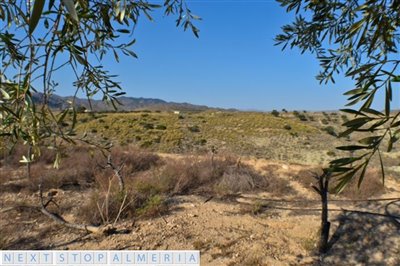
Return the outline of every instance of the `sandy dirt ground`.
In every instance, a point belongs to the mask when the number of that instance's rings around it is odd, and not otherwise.
[[[279,198],[268,193],[239,194],[231,197],[211,198],[200,195],[173,196],[168,200],[170,208],[169,214],[146,220],[126,220],[118,224],[119,232],[109,235],[96,235],[69,229],[55,223],[32,207],[34,202],[38,202],[38,194],[0,192],[0,248],[5,249],[124,249],[163,250],[196,249],[201,251],[201,265],[400,265],[400,226],[387,213],[400,214],[400,203],[390,201],[330,202],[331,238],[331,250],[323,256],[316,254],[320,222],[320,206],[317,195],[294,180],[291,176],[306,167],[299,165],[291,165],[263,160],[246,160],[262,173],[267,166],[274,166],[276,177],[290,180],[290,186],[296,191],[296,195],[281,195]],[[77,221],[77,208],[86,201],[88,191],[58,190],[57,201],[64,210],[67,221]],[[389,176],[386,183],[387,192],[378,198],[391,198],[400,197],[400,183]],[[19,182],[15,180],[3,186]]]

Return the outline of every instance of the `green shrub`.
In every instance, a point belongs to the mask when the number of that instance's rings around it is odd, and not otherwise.
[[[332,126],[328,126],[328,127],[323,128],[324,131],[328,133],[328,134],[336,137],[338,136],[335,130]]]
[[[327,154],[327,155],[331,157],[335,157],[336,155],[336,153],[332,151],[328,151]]]
[[[298,117],[301,121],[308,121],[307,117],[303,114],[299,114]]]
[[[155,128],[158,130],[165,130],[168,128],[164,125],[157,125]]]
[[[273,116],[278,117],[280,113],[276,110],[273,110],[271,113]]]
[[[152,146],[153,142],[151,140],[147,140],[145,141],[142,143],[141,143],[140,147],[143,148],[150,148],[148,147]]]
[[[147,130],[150,129],[154,129],[154,125],[150,123],[141,123],[142,127]]]
[[[293,128],[289,125],[285,125],[284,128],[286,130],[290,130]]]
[[[190,132],[196,133],[200,132],[200,128],[196,125],[192,126],[189,126],[188,129]]]
[[[207,141],[206,139],[201,139],[195,142],[197,143],[195,144],[203,146],[206,145]]]
[[[166,203],[165,198],[160,195],[154,195],[150,197],[145,201],[145,203],[139,208],[138,208],[136,212],[138,216],[146,218],[151,218],[156,217],[162,215],[166,213],[168,209],[167,207],[168,207]]]

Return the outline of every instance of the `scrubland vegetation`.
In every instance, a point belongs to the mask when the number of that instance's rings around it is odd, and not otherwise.
[[[86,132],[90,138],[100,142],[106,140],[115,143],[108,153],[86,144],[67,145],[61,152],[61,162],[59,170],[52,167],[57,152],[43,146],[41,156],[28,166],[20,162],[21,157],[28,151],[26,146],[18,144],[10,152],[2,151],[0,177],[2,204],[2,223],[17,215],[24,222],[44,223],[50,221],[40,213],[38,187],[42,183],[47,210],[74,223],[101,226],[113,225],[124,233],[144,228],[147,221],[164,221],[164,226],[169,226],[183,204],[180,200],[202,201],[205,207],[238,206],[235,212],[244,222],[249,218],[270,223],[277,219],[284,219],[282,224],[291,223],[292,217],[315,217],[316,213],[312,210],[319,207],[318,196],[312,187],[326,162],[346,152],[331,149],[333,143],[347,143],[349,139],[337,137],[344,119],[338,113],[302,113],[308,121],[294,112],[285,112],[272,114],[251,112],[230,112],[212,111],[175,114],[171,112],[138,111],[129,113],[89,113],[79,114],[78,135]],[[365,200],[395,193],[392,187],[383,186],[378,162],[374,162],[366,174],[362,186],[358,188],[357,179],[353,180],[339,196],[332,194],[328,197],[332,200]],[[211,255],[210,263],[231,258],[229,253],[214,253],[219,244],[214,240],[195,237],[182,247],[200,249],[203,253]],[[317,254],[318,230],[314,228],[310,238],[293,239],[299,246],[293,249],[305,258],[312,258],[313,254]],[[22,236],[12,238],[1,231],[1,248],[35,248],[38,244],[34,241],[22,241]],[[398,182],[398,160],[384,153],[391,182]],[[232,259],[237,263],[265,263],[265,257],[254,255]],[[239,242],[246,246],[247,240],[241,239],[224,246],[228,250],[238,250]],[[124,179],[124,190],[119,189],[118,175]],[[154,234],[147,238],[149,245],[158,239]],[[198,218],[198,214],[190,214],[189,220]],[[187,235],[186,229],[176,229],[175,233],[183,232]],[[293,262],[293,258],[282,258],[280,260]],[[31,227],[32,232],[46,232]],[[180,241],[175,239],[171,246]],[[52,238],[47,238],[48,246]]]

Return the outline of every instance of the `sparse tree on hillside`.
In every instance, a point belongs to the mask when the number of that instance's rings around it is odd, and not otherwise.
[[[278,117],[280,113],[276,110],[273,110],[271,113],[273,116]]]
[[[276,43],[282,47],[299,48],[301,53],[309,52],[315,55],[320,62],[322,69],[316,78],[322,83],[334,82],[335,75],[343,73],[347,77],[354,80],[355,85],[344,94],[349,97],[347,106],[353,106],[353,109],[342,109],[343,112],[354,115],[354,118],[344,123],[347,128],[340,136],[346,136],[354,132],[368,132],[370,136],[359,140],[357,144],[338,147],[339,150],[360,151],[357,156],[338,159],[331,162],[329,169],[337,182],[336,191],[340,192],[351,179],[359,173],[358,185],[362,183],[367,166],[373,157],[377,155],[381,162],[382,174],[384,181],[384,172],[381,154],[383,144],[387,142],[386,151],[390,152],[400,137],[400,128],[399,111],[393,112],[391,108],[394,83],[400,82],[400,60],[398,56],[400,40],[399,30],[400,26],[400,1],[395,0],[385,1],[370,0],[366,1],[337,1],[277,0],[289,12],[294,12],[296,16],[294,22],[282,27],[283,32],[276,37]],[[372,108],[376,95],[379,91],[383,91],[385,95],[384,112]]]

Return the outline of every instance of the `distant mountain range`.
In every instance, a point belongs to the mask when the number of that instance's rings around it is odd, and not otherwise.
[[[156,110],[165,111],[169,110],[186,111],[202,111],[210,109],[221,109],[219,108],[211,108],[207,106],[203,105],[196,105],[188,103],[184,103],[168,102],[160,99],[146,98],[141,98],[129,97],[122,96],[117,98],[121,105],[117,105],[118,111],[130,111],[147,109],[148,110]],[[113,111],[114,109],[112,105],[102,101],[103,100],[91,100],[91,105],[87,99],[75,98],[75,107],[83,107],[88,110],[92,109],[92,111],[100,112],[105,111]],[[48,102],[50,108],[57,109],[62,109],[66,108],[71,104],[69,104],[73,99],[72,95],[65,97],[54,94],[52,94]],[[33,99],[34,103],[39,104],[43,102],[43,93],[38,92],[33,94]]]

